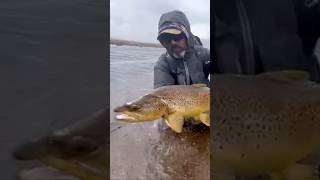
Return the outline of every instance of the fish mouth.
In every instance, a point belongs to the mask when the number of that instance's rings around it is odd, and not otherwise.
[[[138,119],[127,114],[118,114],[120,115],[116,115],[116,120],[124,122],[132,122],[130,123],[134,122],[138,122],[139,120]]]

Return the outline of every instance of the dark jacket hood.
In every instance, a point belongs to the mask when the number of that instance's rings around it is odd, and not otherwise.
[[[173,23],[176,23],[183,26],[185,28],[180,29],[179,27],[179,29],[183,31],[187,37],[188,45],[188,47],[189,49],[194,47],[194,40],[193,35],[191,31],[189,22],[186,16],[183,12],[176,10],[162,14],[161,16],[158,25],[158,36],[162,29],[164,29]],[[167,50],[170,55],[172,54],[170,53],[166,46],[166,48]]]

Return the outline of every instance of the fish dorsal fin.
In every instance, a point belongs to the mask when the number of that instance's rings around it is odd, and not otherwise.
[[[159,98],[159,96],[155,94],[151,93],[147,93],[149,94],[146,94],[142,97],[155,98]]]
[[[300,70],[286,70],[282,71],[279,71],[269,72],[257,75],[256,77],[259,78],[265,78],[277,80],[288,81],[286,82],[295,81],[308,81],[310,77],[310,75],[308,72]]]
[[[207,87],[207,85],[203,83],[198,83],[196,84],[192,84],[192,86],[197,87]]]

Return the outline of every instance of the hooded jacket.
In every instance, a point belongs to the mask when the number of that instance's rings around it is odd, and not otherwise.
[[[188,20],[184,13],[180,11],[175,10],[164,14],[160,17],[158,28],[159,32],[171,23],[176,23],[183,26],[182,30],[185,34],[187,38],[187,48],[185,56],[183,58],[179,59],[174,58],[173,54],[169,48],[162,44],[166,49],[166,53],[162,54],[159,58],[154,67],[154,88],[169,85],[187,85],[200,83],[204,84],[208,84],[209,82],[208,78],[209,74],[210,54],[209,50],[201,46],[201,42],[197,41],[197,37],[193,35],[190,29],[190,25]]]
[[[241,0],[223,1],[225,0],[218,0],[214,2],[215,10],[215,35],[214,39],[215,43],[215,60],[213,65],[214,69],[214,73],[245,74],[255,75],[260,73],[293,69],[306,71],[310,73],[310,79],[315,81],[320,82],[320,67],[317,59],[311,56],[314,48],[314,44],[320,35],[320,3],[315,0],[303,0],[283,1],[273,0],[269,1]],[[316,12],[318,7],[318,17]],[[308,4],[314,7],[308,7]]]

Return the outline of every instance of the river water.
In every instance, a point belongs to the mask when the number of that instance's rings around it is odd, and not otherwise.
[[[119,46],[111,45],[110,48],[110,101],[111,117],[114,117],[114,114],[112,110],[116,106],[120,105],[141,95],[142,95],[153,88],[153,67],[155,63],[158,59],[161,54],[165,52],[165,49],[161,48],[150,48],[130,46]],[[112,123],[114,118],[110,118]]]

